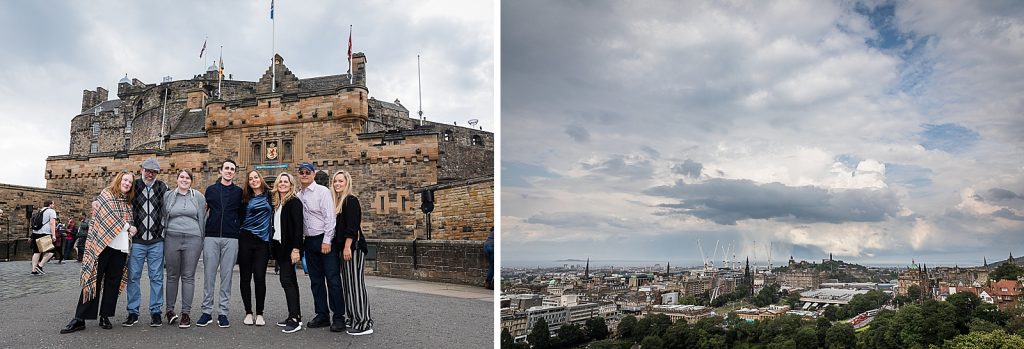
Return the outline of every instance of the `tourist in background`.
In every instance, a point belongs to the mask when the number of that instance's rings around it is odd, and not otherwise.
[[[335,210],[331,190],[314,182],[316,171],[314,165],[306,162],[299,164],[299,180],[301,187],[297,194],[303,205],[305,262],[308,269],[316,316],[306,324],[308,328],[329,327],[332,332],[343,332],[346,326],[344,315],[345,310],[341,286],[339,249],[335,237],[336,218],[334,214]]]
[[[76,252],[77,261],[81,263],[85,252],[85,244],[87,239],[89,226],[90,222],[88,215],[84,215],[80,221],[77,225],[76,234],[75,232],[76,240],[76,246],[77,254]]]
[[[64,248],[63,255],[65,259],[71,259],[72,251],[74,246],[76,223],[73,218],[69,218],[68,222],[63,232],[63,241],[62,243]]]
[[[42,225],[38,227],[30,227],[39,229],[33,229],[30,236],[30,243],[33,253],[32,257],[31,274],[36,275],[46,274],[42,267],[54,256],[52,252],[39,250],[36,240],[48,235],[52,235],[56,231],[57,213],[55,210],[55,203],[51,200],[45,200],[39,214],[41,218]]]
[[[373,333],[373,322],[370,315],[364,279],[364,259],[368,249],[366,241],[360,229],[361,217],[361,207],[359,201],[352,191],[352,179],[349,173],[343,170],[335,173],[332,180],[336,218],[336,235],[344,242],[341,251],[342,261],[341,272],[348,331],[350,335],[365,335]]]
[[[220,275],[218,326],[224,328],[231,326],[228,318],[231,290],[232,272],[238,256],[238,243],[239,231],[245,208],[241,203],[243,190],[232,182],[237,170],[237,164],[232,160],[225,160],[220,169],[220,178],[206,189],[205,193],[209,215],[206,223],[203,253],[204,269],[204,298],[202,306],[203,313],[196,323],[197,326],[204,327],[212,321],[213,306],[217,275]]]
[[[59,333],[65,334],[85,329],[85,320],[96,319],[98,312],[100,317],[100,327],[106,329],[113,328],[108,318],[114,316],[118,294],[127,284],[127,270],[126,262],[128,254],[124,251],[130,249],[130,239],[121,240],[126,244],[121,246],[115,245],[115,237],[126,229],[129,235],[137,234],[137,228],[132,225],[133,221],[130,199],[134,193],[133,174],[129,172],[123,172],[115,176],[109,187],[105,188],[98,197],[89,233],[81,275],[81,292],[74,317]]]
[[[167,277],[166,300],[166,319],[172,326],[180,317],[174,311],[180,283],[181,295],[181,311],[179,328],[189,328],[192,323],[190,313],[194,297],[195,275],[200,255],[203,251],[203,239],[207,213],[205,196],[197,190],[191,188],[193,181],[193,174],[185,169],[180,169],[176,178],[176,188],[167,192],[164,196],[163,219],[166,223],[164,248]]]
[[[276,324],[283,327],[282,332],[291,333],[302,329],[299,291],[296,274],[296,265],[301,259],[301,253],[303,246],[303,203],[295,196],[297,182],[293,176],[286,172],[280,174],[276,180],[272,203],[274,208],[273,225],[272,250],[280,273],[279,280],[285,294],[288,311],[288,317]]]
[[[57,264],[63,264],[64,256],[63,249],[64,243],[63,245],[66,228],[66,226],[58,217],[56,228],[53,232],[52,237],[54,248],[54,252],[56,255],[58,260]]]
[[[487,258],[489,263],[488,267],[488,271],[485,282],[485,288],[490,290],[494,290],[494,229],[495,228],[491,227],[489,234],[484,244],[484,253]]]
[[[163,236],[164,224],[162,212],[164,194],[169,190],[164,182],[156,178],[161,166],[155,158],[148,158],[141,165],[142,177],[134,181],[134,196],[132,202],[134,225],[140,230],[133,238],[132,248],[129,259],[129,281],[126,294],[128,315],[122,326],[130,327],[138,322],[140,309],[141,297],[140,285],[144,264],[148,266],[148,273],[150,286],[149,311],[152,327],[161,326],[162,307],[164,300],[163,290],[164,278],[164,240]]]
[[[258,171],[252,170],[247,175],[242,197],[242,205],[245,209],[245,215],[239,235],[238,261],[240,273],[240,290],[246,314],[242,324],[262,326],[266,324],[263,315],[266,293],[266,273],[268,266],[269,257],[272,208],[270,200],[270,189]],[[253,311],[252,296],[253,281],[255,285],[255,315]]]

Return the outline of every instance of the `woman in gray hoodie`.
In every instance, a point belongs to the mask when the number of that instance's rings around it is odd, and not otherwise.
[[[189,328],[192,322],[189,316],[195,288],[195,274],[199,258],[203,250],[203,239],[205,235],[206,209],[206,200],[203,194],[192,188],[193,175],[190,171],[183,169],[177,173],[177,187],[164,195],[163,219],[166,223],[164,252],[167,275],[166,284],[166,316],[168,324],[172,324],[179,319],[174,310],[180,280],[182,294],[179,328]]]

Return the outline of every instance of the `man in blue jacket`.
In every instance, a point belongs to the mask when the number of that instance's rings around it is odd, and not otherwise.
[[[212,321],[214,294],[218,272],[220,277],[218,324],[222,329],[230,326],[228,318],[232,279],[232,272],[237,259],[239,230],[245,212],[241,203],[243,190],[232,182],[238,168],[233,160],[225,160],[220,170],[220,177],[217,182],[207,187],[205,194],[209,211],[206,224],[203,253],[204,275],[204,299],[202,305],[203,313],[195,324],[200,327],[204,327]]]

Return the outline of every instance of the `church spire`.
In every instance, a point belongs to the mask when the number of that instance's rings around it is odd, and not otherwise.
[[[588,256],[585,270],[585,279],[590,279],[589,276],[589,258]]]

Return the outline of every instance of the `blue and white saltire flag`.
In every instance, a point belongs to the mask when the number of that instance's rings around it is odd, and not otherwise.
[[[274,0],[271,0],[270,13],[270,19],[274,20]]]

